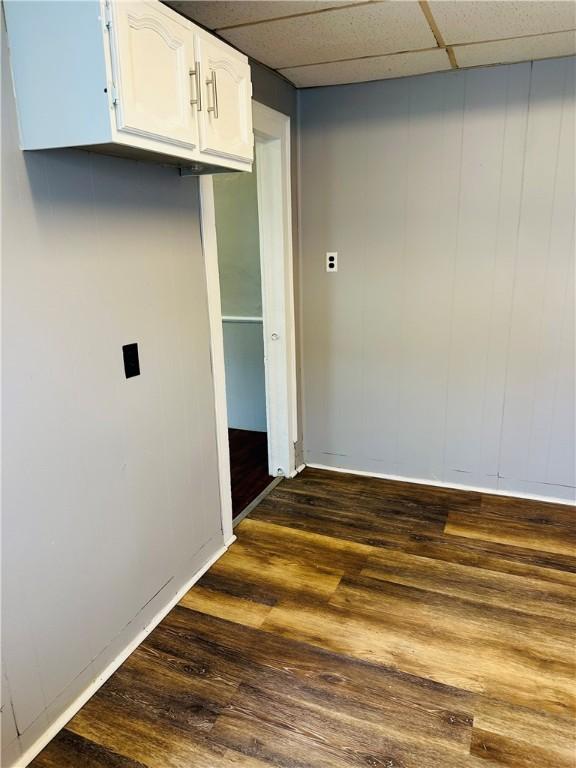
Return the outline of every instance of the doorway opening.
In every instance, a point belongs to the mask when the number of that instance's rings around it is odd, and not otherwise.
[[[292,259],[290,165],[290,117],[253,101],[253,117],[256,146],[253,174],[227,174],[200,177],[203,240],[208,290],[215,397],[223,532],[226,542],[233,539],[233,520],[238,521],[280,478],[295,475],[294,444],[296,440],[296,390]]]
[[[251,173],[224,173],[213,177],[213,184],[224,354],[231,482],[232,511],[234,520],[269,486],[274,478],[269,474],[263,324],[263,304],[260,259],[260,238],[256,160]]]

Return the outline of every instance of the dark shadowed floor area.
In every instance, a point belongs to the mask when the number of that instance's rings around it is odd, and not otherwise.
[[[228,429],[229,439],[232,495],[233,517],[238,516],[270,483],[273,479],[268,473],[267,433],[234,429]]]

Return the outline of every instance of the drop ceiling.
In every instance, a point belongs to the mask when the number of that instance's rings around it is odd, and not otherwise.
[[[167,3],[181,13],[211,30],[254,59],[276,70],[298,87],[307,87],[351,83],[469,67],[571,55],[576,53],[576,2],[568,0],[352,0],[308,2],[304,0],[283,1],[279,0],[180,0]]]

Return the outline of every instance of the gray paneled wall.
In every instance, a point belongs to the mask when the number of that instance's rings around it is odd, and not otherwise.
[[[23,153],[18,149],[17,126],[6,51],[3,45],[2,118],[3,246],[3,596],[2,651],[8,685],[3,684],[3,766],[8,766],[116,656],[222,544],[206,288],[199,227],[198,184],[194,178],[181,179],[175,170],[75,151]],[[142,375],[126,380],[123,372],[122,344],[138,342]]]
[[[305,461],[359,470],[561,498],[574,497],[574,59],[556,60],[301,92],[301,206],[305,429]],[[339,272],[327,275],[323,264],[325,251],[339,251]]]
[[[299,222],[299,194],[298,131],[298,101],[296,88],[282,76],[257,62],[250,60],[254,100],[288,115],[291,120],[291,145],[292,221],[292,237],[295,303],[296,311],[295,315],[297,386],[297,402],[298,438],[295,446],[296,466],[303,462],[302,427],[302,417],[303,409],[301,385],[302,377],[302,335],[301,316],[298,310],[300,306],[300,291]]]

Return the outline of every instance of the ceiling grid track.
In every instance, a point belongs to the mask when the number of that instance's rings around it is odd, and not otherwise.
[[[459,69],[454,52],[451,46],[447,46],[445,42],[438,26],[435,20],[427,0],[419,0],[419,5],[436,40],[438,47],[446,50],[452,69]]]

